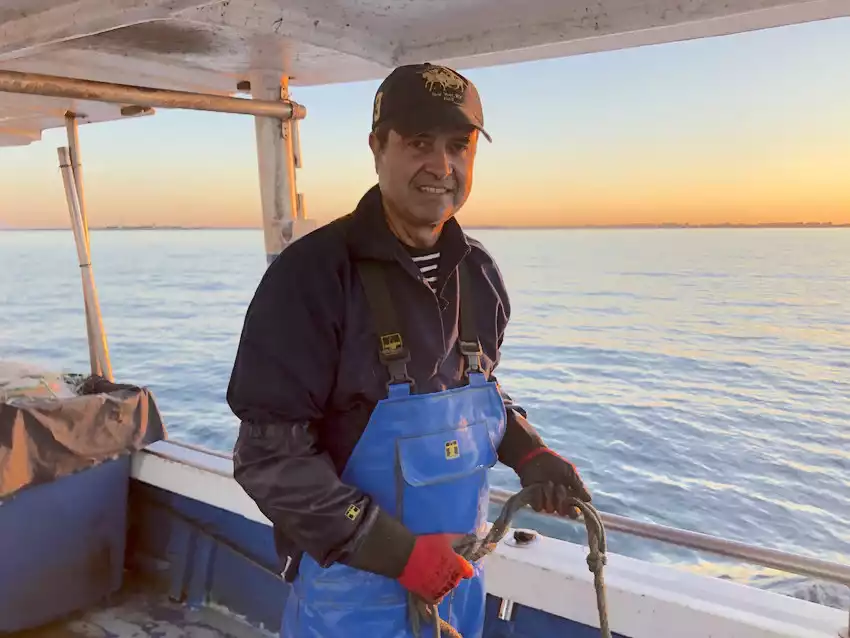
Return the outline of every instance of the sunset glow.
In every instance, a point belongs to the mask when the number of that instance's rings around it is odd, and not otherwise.
[[[536,226],[683,223],[850,222],[850,77],[845,70],[850,54],[850,19],[843,19],[733,36],[469,71],[483,98],[486,126],[494,141],[479,147],[473,194],[460,219],[467,225]],[[253,121],[247,116],[161,111],[151,118],[81,127],[86,198],[91,225],[164,225],[258,227],[261,222]],[[308,215],[323,222],[349,212],[375,178],[367,141],[371,101],[378,82],[293,89],[293,97],[309,109],[300,131],[305,167],[298,171],[298,189],[306,195]],[[30,147],[0,149],[0,227],[68,227],[68,218],[55,148],[65,144],[64,131],[51,131]]]

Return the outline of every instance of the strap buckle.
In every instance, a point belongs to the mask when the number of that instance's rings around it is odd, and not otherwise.
[[[459,349],[462,355],[466,357],[467,361],[467,372],[474,372],[479,373],[483,372],[481,364],[481,358],[483,351],[479,339],[473,342],[458,339]]]
[[[380,346],[379,357],[381,361],[387,368],[390,374],[390,378],[389,385],[408,383],[413,386],[414,381],[409,375],[407,369],[407,364],[411,359],[409,351],[404,345],[400,333],[391,333],[384,335],[380,335]]]

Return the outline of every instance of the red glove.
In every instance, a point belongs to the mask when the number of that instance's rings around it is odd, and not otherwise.
[[[413,549],[401,575],[398,579],[401,585],[427,602],[434,604],[438,602],[464,579],[472,577],[474,573],[473,566],[461,556],[455,552],[451,544],[452,534],[433,534],[417,536]]]

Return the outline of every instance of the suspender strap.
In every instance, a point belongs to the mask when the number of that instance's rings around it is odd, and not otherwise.
[[[477,334],[474,310],[474,304],[471,286],[471,279],[467,263],[465,259],[459,263],[458,271],[460,290],[460,320],[458,346],[461,353],[467,360],[467,372],[482,372],[481,361],[482,349]]]
[[[379,340],[379,356],[382,363],[388,368],[390,375],[390,384],[400,384],[407,383],[413,386],[413,381],[408,373],[406,364],[410,361],[410,353],[403,341],[401,328],[385,277],[385,272],[382,264],[376,261],[362,260],[356,262],[360,277],[363,283]]]
[[[360,277],[363,283],[373,318],[373,322],[379,337],[379,356],[382,363],[388,368],[390,375],[390,384],[409,383],[412,387],[413,381],[407,370],[407,364],[410,360],[410,354],[403,340],[400,322],[387,284],[383,265],[377,261],[361,260],[356,262]],[[482,349],[477,334],[469,269],[465,261],[461,261],[458,268],[460,292],[460,320],[458,346],[460,352],[466,359],[466,372],[479,373],[483,371],[481,365]]]

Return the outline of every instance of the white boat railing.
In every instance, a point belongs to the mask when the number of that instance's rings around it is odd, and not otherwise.
[[[820,579],[850,587],[850,565],[800,555],[784,551],[765,548],[701,533],[640,521],[617,515],[600,512],[606,531],[616,531],[631,535],[665,542],[673,545],[690,548],[741,560],[788,573]],[[210,450],[200,446],[169,439],[169,444],[232,461],[232,455],[222,452]],[[513,493],[500,488],[490,488],[491,504],[502,506]],[[546,516],[566,522],[570,519],[544,513],[534,513],[535,516]]]
[[[272,525],[234,479],[232,455],[225,452],[208,450],[201,446],[168,439],[153,443],[134,456],[132,475],[135,479],[233,513],[264,525]],[[836,584],[850,585],[850,566],[745,544],[706,535],[633,520],[620,516],[602,514],[603,523],[609,531],[616,531],[737,558],[747,562],[772,567],[784,572],[822,579]],[[511,601],[524,600],[532,607],[557,613],[558,605],[537,607],[533,600],[518,594],[513,588],[493,590],[510,605]],[[850,621],[845,613],[839,612],[844,618],[836,629],[835,638],[850,638]],[[502,489],[491,489],[492,503],[497,506],[508,498],[512,492]],[[572,552],[563,553],[567,547],[547,538],[548,546],[560,557],[575,556]],[[718,633],[704,632],[700,635],[734,635],[725,630]],[[544,559],[545,547],[537,551],[537,561]],[[571,522],[565,518],[542,514],[563,522]],[[576,581],[570,576],[562,584]],[[529,510],[531,517],[542,516]],[[822,603],[822,607],[835,607],[828,603]],[[653,567],[652,561],[647,561],[647,568]],[[778,599],[772,604],[782,607]],[[574,618],[569,613],[563,617]],[[669,573],[663,581],[668,582]]]
[[[631,535],[660,541],[682,547],[705,551],[798,575],[821,579],[850,587],[850,565],[809,557],[783,551],[770,549],[705,534],[632,519],[623,516],[599,512],[606,531],[616,531]],[[514,493],[500,488],[490,489],[491,503],[498,505],[503,504]],[[537,515],[555,517],[564,521],[569,520],[553,515],[542,513]]]

